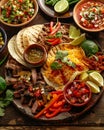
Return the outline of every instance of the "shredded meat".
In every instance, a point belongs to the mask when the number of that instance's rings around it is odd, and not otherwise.
[[[104,70],[104,54],[103,56],[102,52],[98,52],[95,56],[91,56],[90,58],[85,58],[85,59],[88,64],[89,69],[92,70],[96,70],[100,72],[103,72]]]
[[[41,44],[46,48],[47,52],[48,52],[51,46],[46,43],[46,38],[49,34],[50,33],[49,26],[50,25],[44,25],[44,26],[38,37],[37,41],[40,45]],[[63,33],[62,34],[61,42],[64,43],[68,43],[72,40],[69,38],[69,27],[66,23],[66,25],[62,25],[60,29],[59,28],[59,32]]]

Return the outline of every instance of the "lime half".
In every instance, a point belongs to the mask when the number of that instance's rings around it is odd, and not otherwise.
[[[69,7],[69,4],[67,0],[61,0],[59,1],[55,4],[54,9],[57,13],[66,13],[64,12],[68,11]]]
[[[87,81],[88,80],[88,76],[89,76],[87,72],[83,72],[79,77],[79,79],[83,81]]]
[[[91,92],[95,93],[99,93],[100,91],[100,90],[99,86],[94,83],[91,81],[87,81],[86,84],[91,88]]]
[[[104,80],[102,76],[99,72],[95,71],[93,71],[93,72],[89,74],[89,79],[93,82],[95,83],[100,87],[104,85]]]
[[[82,34],[78,37],[72,41],[71,40],[70,44],[75,46],[80,44],[86,39],[85,34],[84,32],[83,34]]]

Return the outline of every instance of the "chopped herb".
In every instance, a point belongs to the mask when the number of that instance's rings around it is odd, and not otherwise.
[[[76,67],[76,64],[66,57],[64,57],[62,61],[64,63],[65,63],[70,66],[74,68]]]
[[[8,89],[7,91],[6,89],[5,97],[0,97],[0,116],[4,116],[5,112],[4,111],[6,110],[4,110],[6,106],[8,106],[10,104],[13,99],[13,92],[12,91]]]
[[[55,60],[51,65],[51,69],[55,70],[60,69],[62,68],[62,64],[57,61],[58,60],[62,61],[61,62],[66,64],[74,68],[76,67],[76,64],[70,60],[67,56],[68,56],[68,51],[66,51],[60,50],[56,52],[56,55]]]
[[[51,68],[54,70],[57,70],[62,68],[62,65],[60,64],[56,61],[55,61],[51,64]]]
[[[61,36],[62,38],[62,33],[61,32],[57,32],[56,35],[56,37],[60,38]]]
[[[68,51],[64,51],[60,50],[56,52],[56,57],[55,58],[56,60],[60,59],[61,60],[66,56],[68,55]]]

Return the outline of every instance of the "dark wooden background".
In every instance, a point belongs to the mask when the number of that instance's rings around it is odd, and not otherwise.
[[[82,116],[76,120],[71,122],[67,120],[68,121],[54,122],[49,122],[39,121],[32,119],[26,115],[25,115],[18,110],[13,104],[11,104],[7,107],[5,112],[5,116],[1,117],[0,118],[0,130],[8,129],[9,130],[25,130],[29,129],[34,130],[34,129],[39,130],[71,130],[69,129],[78,130],[89,130],[87,129],[96,130],[103,130],[104,124],[104,93],[100,99],[91,110],[87,112]],[[43,23],[50,22],[51,20],[55,21],[57,20],[46,15],[39,9],[39,11],[36,17],[30,24],[29,24],[25,26],[29,26],[31,25]],[[4,25],[0,23],[0,27],[1,26],[6,30],[8,38],[8,40],[22,28],[13,28],[5,26]],[[99,41],[100,46],[101,44],[102,50],[104,47],[104,31],[97,33],[91,33],[92,36]],[[70,23],[75,24],[72,17],[67,19],[60,19],[60,21],[66,23]],[[4,74],[4,70],[3,70],[5,63],[1,66],[0,67],[0,75],[2,75]]]

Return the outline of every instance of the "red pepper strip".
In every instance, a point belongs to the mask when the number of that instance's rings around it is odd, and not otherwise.
[[[46,104],[48,105],[37,114],[33,117],[38,118],[40,117],[40,116],[44,114],[44,112],[46,112],[56,101],[60,96],[61,95],[53,94],[53,98],[52,99],[49,103],[50,104]]]
[[[50,43],[56,40],[58,38],[50,38],[46,40],[46,41]]]
[[[55,28],[50,34],[50,35],[54,35],[60,28],[61,27],[61,23],[59,22],[58,22],[56,27]]]
[[[55,102],[53,105],[53,107],[57,108],[64,105],[65,101],[65,99],[63,99],[63,100]]]
[[[48,42],[52,45],[56,45],[60,43],[61,41],[61,39],[60,38],[56,38],[54,41],[50,42]]]
[[[48,118],[51,118],[55,116],[61,111],[61,107],[58,108],[54,110],[56,111],[50,112],[51,111],[46,112],[45,116]]]
[[[62,107],[60,112],[67,112],[71,110],[71,105],[66,106],[68,107],[63,108]]]
[[[52,20],[50,23],[50,32],[54,31],[53,30],[53,26],[54,22]]]

